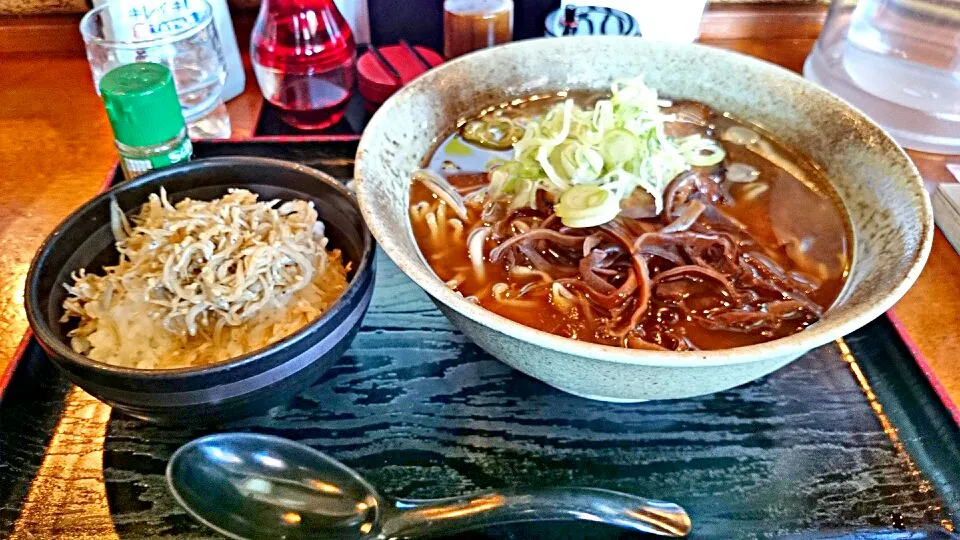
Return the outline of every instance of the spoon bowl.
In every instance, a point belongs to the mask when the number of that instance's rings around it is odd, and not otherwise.
[[[674,537],[686,536],[692,527],[688,516],[679,505],[606,490],[589,488],[560,488],[513,492],[488,492],[469,496],[434,500],[411,500],[384,498],[355,471],[326,455],[303,444],[274,436],[244,433],[228,433],[202,437],[184,445],[172,455],[166,473],[168,485],[177,502],[194,518],[227,537],[239,539],[268,537],[301,538],[320,538],[336,540],[405,539],[451,534],[465,530],[516,522],[554,520],[590,520],[636,531]]]
[[[258,434],[237,433],[206,436],[184,445],[171,457],[167,470],[167,479],[173,496],[192,516],[211,528],[231,538],[257,538],[282,534],[288,538],[317,537],[336,539],[354,539],[366,537],[379,520],[381,500],[375,489],[352,470],[335,460],[306,446],[282,438]]]

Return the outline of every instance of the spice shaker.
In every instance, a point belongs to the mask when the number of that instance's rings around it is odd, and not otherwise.
[[[117,67],[104,75],[100,82],[100,91],[114,135],[115,143],[121,158],[120,163],[126,178],[130,179],[149,171],[189,160],[192,154],[192,147],[176,91],[171,71],[163,65],[149,62],[138,62]]]

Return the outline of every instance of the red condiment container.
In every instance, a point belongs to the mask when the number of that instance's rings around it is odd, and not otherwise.
[[[320,129],[334,124],[342,118],[354,88],[354,68],[356,49],[351,29],[332,0],[262,0],[260,12],[251,37],[251,59],[256,77],[265,98],[281,110],[281,117],[286,123],[301,129]]]
[[[357,64],[359,93],[364,97],[368,109],[375,109],[400,88],[429,69],[442,63],[444,59],[440,54],[426,47],[403,44],[377,47],[382,59],[378,58],[374,50],[369,50],[360,57]]]

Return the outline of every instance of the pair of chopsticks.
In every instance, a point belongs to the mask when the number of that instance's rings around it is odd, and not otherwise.
[[[398,82],[402,82],[402,76],[392,63],[387,59],[375,45],[369,44],[368,48],[380,65]],[[400,44],[418,60],[424,70],[429,70],[433,67],[427,60],[415,47],[410,45],[406,40],[400,40]]]

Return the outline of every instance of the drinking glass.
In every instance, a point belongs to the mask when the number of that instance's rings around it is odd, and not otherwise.
[[[154,62],[167,66],[173,74],[182,111],[192,138],[228,138],[231,130],[229,117],[221,99],[226,77],[226,62],[213,20],[213,11],[207,0],[141,0],[136,2],[108,2],[88,12],[81,21],[80,26],[97,94],[101,78],[115,67],[135,62]]]
[[[937,0],[833,0],[822,32],[804,67],[804,75],[850,102],[884,127],[903,146],[928,152],[952,154],[960,153],[960,2]]]

